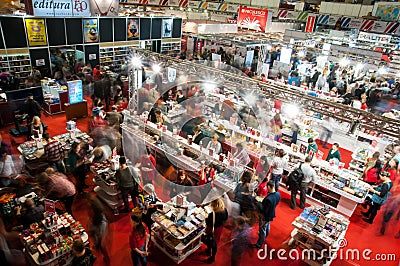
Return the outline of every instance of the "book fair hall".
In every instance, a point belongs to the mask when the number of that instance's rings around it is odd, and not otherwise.
[[[400,6],[397,1],[345,0],[205,0],[1,0],[0,8],[0,265],[21,266],[112,266],[116,265],[153,266],[177,265],[188,266],[214,265],[223,266],[275,265],[280,266],[398,266],[400,262]]]

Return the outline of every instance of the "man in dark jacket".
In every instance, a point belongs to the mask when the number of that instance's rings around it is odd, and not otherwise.
[[[33,94],[29,93],[31,94],[28,94],[28,98],[25,102],[24,108],[25,113],[28,114],[28,122],[30,123],[32,120],[34,116],[42,117],[40,112],[42,108],[41,107],[39,103],[35,100],[34,99]]]
[[[264,198],[260,206],[259,223],[258,242],[255,244],[250,245],[255,248],[261,248],[265,240],[269,233],[270,229],[270,223],[275,217],[275,211],[276,207],[279,202],[281,197],[279,193],[275,191],[275,185],[274,181],[269,181],[267,184],[268,192],[268,196]]]
[[[115,175],[118,185],[118,186],[121,191],[124,204],[124,212],[129,212],[130,210],[129,206],[128,195],[131,195],[132,201],[134,206],[136,206],[136,198],[138,195],[138,185],[135,181],[126,163],[126,159],[123,155],[119,159],[120,169],[118,169]]]

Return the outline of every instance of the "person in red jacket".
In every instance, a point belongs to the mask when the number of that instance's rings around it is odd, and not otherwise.
[[[138,168],[140,167],[142,179],[143,179],[143,185],[150,183],[153,183],[154,177],[155,179],[156,165],[156,161],[154,157],[150,152],[149,149],[146,154],[141,155],[140,160],[140,161],[134,166]]]
[[[131,222],[133,227],[129,239],[129,243],[131,250],[131,254],[133,265],[136,266],[142,265],[143,266],[147,265],[148,247],[150,236],[148,229],[141,219],[138,214],[133,214],[131,217]]]

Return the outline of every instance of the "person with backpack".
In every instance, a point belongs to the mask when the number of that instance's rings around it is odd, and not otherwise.
[[[251,247],[260,249],[264,244],[265,240],[269,233],[270,229],[270,222],[276,217],[275,210],[281,198],[280,193],[275,190],[275,182],[271,180],[267,183],[268,191],[268,195],[263,200],[259,207],[260,214],[259,215],[259,224],[258,239],[256,243],[251,245]]]
[[[300,163],[300,165],[294,170],[288,176],[290,184],[289,185],[291,192],[291,198],[290,207],[295,210],[296,204],[296,196],[298,191],[300,191],[300,207],[302,210],[305,206],[306,198],[306,193],[310,182],[311,182],[317,179],[317,175],[315,170],[311,166],[312,156],[307,156],[304,163]]]
[[[382,172],[379,176],[380,176],[381,183],[377,186],[373,187],[371,187],[369,191],[372,193],[371,198],[369,202],[369,208],[367,212],[361,212],[363,216],[362,220],[370,224],[372,224],[375,217],[376,217],[378,210],[380,210],[381,206],[386,202],[390,195],[390,190],[393,186],[393,184],[390,178],[390,174],[386,172]]]

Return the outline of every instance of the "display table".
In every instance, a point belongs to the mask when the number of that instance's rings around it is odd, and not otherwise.
[[[90,171],[94,173],[94,177],[93,181],[96,186],[94,190],[98,197],[108,206],[112,209],[115,215],[119,215],[118,209],[123,203],[121,193],[117,188],[117,183],[114,176],[115,176],[116,171],[112,170],[112,163],[108,160],[101,163],[96,163],[90,167]]]
[[[24,230],[20,233],[20,237],[25,247],[25,252],[27,260],[30,265],[50,266],[57,265],[70,265],[73,258],[72,249],[73,240],[81,238],[84,243],[88,246],[88,236],[83,226],[70,215],[66,213],[59,216],[55,214],[47,216],[43,222],[31,224],[29,230]]]
[[[302,252],[303,256],[302,260],[310,265],[322,265],[326,266],[331,264],[331,263],[337,255],[338,250],[343,247],[344,238],[350,222],[342,216],[334,213],[324,208],[309,207],[309,208],[304,209],[303,213],[293,221],[292,225],[294,229],[291,234],[291,238],[289,242],[289,246],[295,246],[301,249],[307,249],[308,252]]]
[[[65,106],[66,118],[67,120],[71,120],[88,116],[88,111],[87,102],[88,101],[84,100],[81,102],[72,104],[66,103]]]
[[[38,141],[28,141],[22,144],[17,147],[18,151],[23,155],[25,159],[30,161],[38,159],[43,155],[44,151],[44,146],[48,143],[43,139],[39,140],[41,141],[43,147],[38,148]],[[69,133],[65,133],[60,135],[54,136],[53,139],[59,140],[65,152],[69,151],[73,142],[82,142],[88,143],[92,141],[89,135],[77,129],[74,134]]]
[[[152,219],[154,223],[151,229],[152,238],[151,238],[154,244],[171,259],[178,264],[185,260],[190,255],[200,248],[202,244],[201,237],[205,230],[205,219],[211,210],[206,208],[199,208],[183,199],[182,202],[185,208],[176,206],[177,200],[180,196],[172,198],[169,202],[165,203],[162,210],[159,210],[152,214]]]

